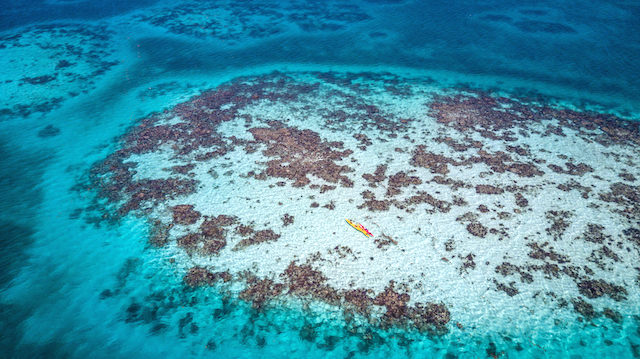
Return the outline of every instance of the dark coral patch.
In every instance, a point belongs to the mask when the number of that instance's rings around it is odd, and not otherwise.
[[[387,200],[377,200],[373,192],[369,191],[365,191],[361,193],[363,198],[365,201],[357,208],[366,208],[370,211],[388,211],[393,201]]]
[[[446,326],[451,319],[451,314],[445,305],[441,303],[429,303],[425,304],[421,303],[417,303],[410,311],[410,317],[412,320],[415,327],[419,330],[425,332],[429,332],[442,333],[446,331]]]
[[[194,167],[195,169],[195,164],[186,164],[188,165],[175,166],[171,167],[170,171],[174,174],[184,174],[182,175],[188,174]]]
[[[409,205],[418,205],[424,203],[431,205],[434,209],[440,212],[445,213],[449,212],[452,206],[452,203],[439,199],[428,193],[424,191],[418,191],[416,194],[409,197],[404,201],[396,204],[399,208],[403,208]]]
[[[548,259],[560,263],[568,263],[569,259],[567,256],[557,253],[551,245],[550,247],[548,241],[540,245],[536,243],[530,243],[526,245],[531,248],[531,250],[528,256],[535,259],[544,260]]]
[[[591,299],[601,297],[607,295],[616,301],[620,301],[626,299],[627,292],[625,288],[617,285],[611,284],[601,279],[599,280],[591,280],[583,281],[577,284],[581,294]]]
[[[573,213],[568,211],[558,211],[553,210],[545,212],[545,215],[549,222],[550,222],[551,226],[545,229],[548,234],[554,236],[554,238],[560,238],[565,232],[569,227],[571,223],[569,219],[573,216]]]
[[[521,193],[514,193],[515,201],[517,206],[522,207],[527,207],[529,202],[528,201]]]
[[[226,235],[227,231],[226,227],[230,226],[237,221],[234,217],[222,215],[206,220],[200,225],[200,232],[202,236],[201,238],[203,243],[202,250],[203,254],[212,255],[218,254],[227,244]]]
[[[584,299],[579,297],[571,301],[573,305],[575,311],[580,314],[587,319],[590,320],[598,316],[599,315],[592,305],[584,300]]]
[[[557,185],[557,188],[563,191],[568,192],[572,190],[576,190],[577,191],[581,194],[582,198],[587,199],[589,198],[589,194],[592,192],[592,188],[581,185],[580,183],[572,179],[570,181]]]
[[[610,240],[611,236],[605,234],[604,231],[605,227],[601,225],[592,223],[588,223],[587,228],[583,234],[581,238],[589,242],[601,244],[606,240]]]
[[[385,180],[386,179],[386,175],[385,174],[387,169],[387,165],[378,165],[375,170],[373,174],[366,173],[362,175],[363,178],[368,181],[370,186],[375,187],[377,183],[379,183]]]
[[[153,245],[157,247],[161,247],[167,244],[169,240],[169,231],[172,225],[166,225],[159,221],[155,221],[151,224],[150,237],[149,242]]]
[[[198,244],[202,239],[201,235],[196,233],[190,233],[185,235],[178,238],[177,241],[177,245],[185,249],[188,253],[192,253],[197,249],[198,245]]]
[[[50,82],[55,80],[57,76],[57,74],[52,74],[54,75],[45,75],[34,77],[25,77],[20,80],[24,83],[27,83],[33,85],[42,85]]]
[[[309,130],[299,130],[294,128],[272,127],[270,128],[253,128],[249,130],[257,142],[268,146],[263,152],[264,156],[276,158],[267,162],[266,176],[284,178],[294,181],[293,186],[298,187],[303,187],[311,182],[308,176],[312,175],[330,183],[339,183],[345,187],[351,187],[354,183],[344,174],[353,170],[347,166],[335,163],[351,154],[352,150],[340,150],[344,145],[339,142],[324,142],[317,133]]]
[[[177,205],[172,208],[173,216],[173,222],[177,224],[187,225],[192,224],[198,221],[201,217],[201,213],[193,209],[195,207],[192,205]]]
[[[388,197],[390,194],[391,196],[399,193],[401,187],[406,187],[412,185],[418,185],[422,184],[422,180],[415,176],[409,176],[404,172],[402,171],[390,176],[388,181],[389,187],[387,193]]]
[[[398,245],[397,241],[391,237],[383,233],[379,235],[374,239],[374,242],[379,249],[385,249],[387,246],[392,245]]]
[[[384,306],[386,309],[384,316],[388,321],[396,321],[405,317],[407,313],[407,303],[410,298],[409,294],[396,292],[394,287],[395,283],[391,281],[384,291],[380,293],[373,299],[373,303],[380,306]]]
[[[411,164],[414,166],[428,168],[432,173],[443,174],[443,175],[449,173],[448,164],[454,162],[453,160],[445,156],[428,152],[426,150],[426,146],[420,145],[414,150],[413,155],[411,159]]]
[[[252,307],[256,309],[261,309],[266,302],[279,295],[283,292],[284,284],[276,283],[269,279],[259,279],[252,277],[247,280],[246,288],[240,292],[239,297],[244,300],[252,303]]]
[[[351,289],[343,292],[344,301],[349,304],[353,306],[357,312],[363,315],[369,314],[370,308],[373,303],[373,298],[369,295],[369,291],[364,289]]]
[[[574,164],[571,162],[565,162],[566,170],[560,166],[553,164],[547,165],[551,170],[557,173],[567,174],[572,175],[581,176],[586,173],[594,171],[592,167],[584,163]]]
[[[504,189],[491,185],[476,185],[475,189],[476,193],[483,194],[500,194],[504,193]]]
[[[621,182],[617,182],[610,185],[610,192],[602,193],[599,196],[602,201],[617,204],[619,208],[618,212],[630,220],[638,220],[640,217],[640,186],[632,186]]]
[[[38,137],[43,138],[53,137],[59,135],[60,131],[60,129],[52,125],[47,125],[46,127],[39,131],[38,132]]]
[[[636,177],[632,174],[626,171],[624,171],[620,173],[619,172],[618,176],[623,179],[630,182],[634,182],[636,181]]]
[[[335,305],[339,305],[340,301],[340,295],[338,291],[326,284],[327,278],[323,273],[313,268],[307,264],[303,264],[299,265],[292,261],[281,276],[285,279],[285,283],[287,284],[289,293],[301,296],[309,295]]]
[[[261,230],[253,233],[252,237],[242,239],[234,248],[234,250],[240,250],[245,248],[249,246],[265,242],[271,242],[275,241],[280,238],[280,234],[275,233],[270,229],[264,229],[266,230]]]
[[[606,146],[612,143],[640,143],[640,124],[630,121],[625,121],[612,115],[585,111],[581,112],[565,109],[559,109],[543,106],[528,104],[504,97],[496,97],[484,92],[471,90],[475,95],[465,95],[443,96],[438,97],[430,104],[431,112],[438,122],[464,133],[474,131],[486,138],[510,142],[514,140],[513,130],[518,129],[526,134],[530,129],[528,124],[555,119],[561,126],[578,131],[578,136],[584,138],[588,141],[595,141]],[[596,129],[601,130],[605,135],[593,135]]]
[[[291,215],[287,213],[282,217],[283,225],[286,226],[287,226],[294,223],[294,216]]]
[[[477,222],[470,222],[466,227],[467,231],[471,234],[478,237],[482,237],[481,238],[486,236],[488,232],[487,228],[481,224]]]
[[[192,267],[184,277],[184,282],[188,285],[192,287],[197,287],[207,285],[212,285],[221,279],[224,282],[229,282],[231,279],[231,275],[227,272],[212,272],[203,267]]]
[[[511,297],[516,296],[519,292],[519,291],[515,286],[515,282],[511,282],[507,284],[499,282],[498,281],[494,279],[494,284],[496,285],[496,289],[504,292]]]

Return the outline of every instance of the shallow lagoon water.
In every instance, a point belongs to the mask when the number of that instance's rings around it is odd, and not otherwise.
[[[472,187],[458,190],[433,182],[432,169],[409,164],[417,144],[461,161],[463,156],[435,137],[466,141],[463,133],[440,128],[428,106],[431,98],[470,90],[508,96],[535,105],[611,113],[631,122],[638,119],[637,47],[632,35],[638,26],[633,5],[590,2],[582,8],[498,3],[485,6],[378,2],[314,4],[228,3],[191,3],[105,10],[100,19],[58,15],[55,11],[45,20],[36,3],[31,20],[27,11],[3,33],[2,109],[2,217],[6,230],[3,235],[2,344],[9,357],[123,357],[172,356],[251,357],[384,357],[485,357],[588,357],[596,353],[608,357],[638,356],[638,283],[634,265],[639,249],[625,230],[638,228],[637,208],[627,202],[626,215],[604,208],[586,207],[617,182],[636,188],[637,131],[630,134],[631,142],[605,146],[583,141],[572,128],[539,139],[533,132],[513,142],[533,152],[546,181],[592,187],[584,200],[579,186],[561,193],[560,199],[547,198],[544,191],[527,193],[529,213],[502,219],[497,214],[515,209],[513,197],[476,193],[475,186],[487,182],[497,187],[536,185],[527,177],[481,175],[489,169],[474,165],[450,166],[449,177],[463,179]],[[267,128],[271,120],[282,121],[287,127],[311,130],[327,141],[340,141],[355,153],[339,162],[354,169],[343,174],[356,183],[325,192],[293,186],[288,178],[255,179],[246,174],[265,170],[264,142],[249,154],[240,145],[220,159],[217,179],[196,167],[194,174],[203,187],[219,188],[142,206],[148,208],[111,221],[112,205],[96,196],[99,189],[89,181],[92,167],[123,147],[122,139],[153,112],[167,110],[240,77],[259,79],[276,71],[308,83],[325,82],[307,73],[392,73],[418,93],[353,93],[357,101],[378,105],[398,121],[408,117],[416,134],[398,130],[395,138],[368,128],[371,144],[363,151],[350,131],[363,130],[350,121],[344,130],[332,129],[317,112],[336,98],[309,92],[303,104],[267,99],[243,109],[255,120],[249,127]],[[306,294],[276,295],[256,310],[254,297],[239,297],[248,277],[192,288],[182,279],[195,264],[236,276],[243,271],[286,284],[280,273],[294,259],[300,266],[318,250],[324,259],[310,264],[340,291],[352,286],[371,289],[374,298],[395,278],[398,291],[410,294],[410,307],[417,302],[445,304],[450,316],[442,331],[421,331],[410,325],[385,326],[335,305]],[[215,256],[191,254],[176,244],[176,237],[190,229],[172,229],[166,247],[151,245],[153,219],[171,220],[167,207],[189,203],[204,215],[230,214],[260,230],[270,227],[280,238],[233,251],[241,237],[229,233],[226,247]],[[605,295],[586,298],[573,278],[533,269],[534,283],[523,281],[517,271],[504,276],[495,270],[507,254],[514,265],[563,265],[545,245],[540,260],[522,238],[541,245],[551,236],[544,230],[554,223],[546,212],[561,209],[573,212],[567,232],[551,246],[575,265],[590,267],[594,277],[626,288],[624,301]],[[372,189],[377,199],[385,198],[387,182],[372,188],[362,174],[372,174],[384,162],[388,175],[403,171],[422,180],[415,191],[426,190],[438,199],[453,203],[456,195],[467,202],[459,211],[439,212],[424,204],[408,214],[393,205],[386,212],[360,208],[363,190]],[[620,247],[608,246],[617,260],[592,242],[577,239],[589,223],[602,223]],[[359,236],[343,222],[349,216],[398,241],[381,249]],[[154,175],[181,161],[160,156],[139,161],[137,176]],[[482,239],[466,230],[470,220],[496,230],[501,221],[515,221],[503,239],[490,233]],[[241,119],[223,122],[220,133],[254,141]],[[565,162],[586,163],[593,169],[578,177],[553,171],[547,164],[565,166]],[[509,143],[471,134],[489,153],[504,150]],[[278,203],[290,199],[285,211],[294,216],[294,223],[284,227]],[[591,317],[571,303],[580,297],[600,314]],[[358,258],[327,251],[339,244],[351,249]],[[89,6],[79,1],[72,4],[46,3],[60,9]],[[482,203],[491,208],[487,217],[474,209]],[[373,311],[384,316],[385,305],[373,305]],[[447,251],[446,242],[453,237],[455,250]],[[464,257],[473,252],[474,268]],[[312,183],[328,184],[311,174]],[[350,91],[338,82],[333,89]],[[334,210],[322,207],[333,200]],[[489,243],[496,251],[482,249]]]

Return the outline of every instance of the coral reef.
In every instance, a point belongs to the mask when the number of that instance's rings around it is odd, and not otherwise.
[[[445,89],[434,94],[431,79],[409,79],[386,73],[275,73],[236,79],[164,111],[147,116],[120,138],[115,152],[93,166],[88,181],[77,186],[97,193],[93,209],[100,209],[103,220],[117,220],[128,214],[149,218],[151,243],[163,250],[187,254],[186,287],[221,286],[259,312],[293,298],[307,305],[314,300],[339,308],[347,323],[355,316],[380,329],[406,328],[437,335],[470,327],[458,321],[459,309],[448,306],[456,301],[494,301],[502,297],[507,310],[518,311],[522,300],[532,307],[543,301],[584,320],[604,319],[619,323],[621,307],[637,294],[634,258],[640,246],[640,187],[636,186],[639,127],[612,115],[548,106],[471,89]],[[458,298],[445,281],[460,286],[469,278],[489,290],[486,297]],[[374,232],[374,238],[355,237],[352,228],[341,228],[343,212],[352,215]],[[326,346],[336,342],[322,337],[311,324],[299,327],[301,338]],[[355,330],[365,352],[379,341],[373,334]],[[186,335],[194,321],[185,316],[179,332]],[[138,318],[141,308],[132,307],[131,318]],[[57,81],[46,78],[25,81]]]

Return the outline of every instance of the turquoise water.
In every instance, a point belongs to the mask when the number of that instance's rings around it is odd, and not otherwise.
[[[608,113],[633,122],[640,118],[639,7],[632,2],[539,3],[495,1],[481,2],[360,1],[356,2],[150,2],[29,1],[0,9],[0,221],[3,225],[0,288],[0,345],[5,357],[337,357],[636,357],[640,356],[638,246],[632,239],[615,250],[620,261],[605,258],[602,272],[587,258],[592,246],[567,235],[553,245],[581,266],[586,265],[627,290],[627,300],[599,297],[590,301],[598,311],[611,307],[621,316],[617,322],[603,315],[591,319],[549,297],[542,301],[531,299],[537,291],[551,290],[560,298],[575,299],[579,290],[569,277],[549,281],[538,271],[532,288],[514,278],[520,293],[510,297],[490,280],[497,270],[482,263],[493,255],[455,220],[462,212],[407,214],[407,222],[398,225],[395,212],[368,212],[347,202],[351,195],[359,201],[363,173],[371,173],[384,161],[391,171],[400,171],[407,156],[393,150],[408,145],[400,134],[374,141],[368,152],[356,152],[355,192],[340,188],[325,194],[245,178],[253,162],[266,163],[260,153],[233,152],[206,184],[221,186],[186,199],[204,214],[228,213],[256,223],[257,230],[281,219],[273,198],[298,198],[287,209],[295,215],[294,227],[274,226],[282,239],[238,252],[230,250],[210,259],[190,257],[176,245],[158,248],[150,244],[151,221],[166,218],[163,202],[112,221],[99,219],[113,212],[90,179],[90,168],[124,146],[121,139],[150,114],[166,110],[239,77],[254,79],[278,71],[304,82],[315,72],[356,73],[392,73],[420,94],[391,96],[374,86],[374,94],[354,95],[402,118],[416,118],[414,139],[435,137],[436,128],[422,106],[435,95],[474,89],[526,99],[532,103]],[[398,264],[415,260],[431,271],[421,282],[431,290],[410,289],[412,298],[446,304],[452,316],[443,333],[421,332],[411,327],[380,328],[357,316],[350,322],[340,308],[315,299],[283,295],[259,311],[237,295],[244,282],[191,288],[182,279],[192,265],[208,265],[237,274],[246,269],[265,278],[287,266],[270,261],[276,257],[304,260],[314,252],[333,248],[334,243],[317,237],[332,232],[341,244],[350,233],[342,219],[352,216],[378,223],[372,230],[398,234],[400,250],[377,251],[355,240],[348,245],[374,261],[339,262],[338,270],[322,269],[336,288],[347,288],[346,277],[378,294],[386,287],[384,263],[392,265],[391,278],[409,278],[416,269]],[[515,141],[550,163],[558,153],[589,164],[604,180],[580,177],[581,184],[602,195],[622,172],[640,177],[634,158],[638,152],[637,131],[626,144],[614,143],[605,149],[575,140],[577,133],[568,129],[556,141],[534,135]],[[530,257],[530,248],[517,241],[526,233],[547,240],[543,220],[552,203],[572,211],[575,229],[596,218],[617,238],[635,238],[628,229],[640,228],[638,208],[627,202],[627,218],[614,211],[596,211],[574,190],[560,200],[543,195],[530,196],[529,224],[509,229],[512,239],[487,238],[516,262]],[[347,130],[332,130],[311,113],[337,98],[310,92],[304,116],[287,102],[254,104],[245,109],[261,127],[270,119],[315,131],[328,140],[338,140],[354,150],[358,144]],[[448,237],[458,240],[456,247],[475,252],[476,264],[465,273],[445,266],[462,258],[441,260]],[[138,175],[152,177],[178,162],[152,156],[139,161]],[[453,169],[451,173],[479,185],[482,169],[472,166]],[[311,195],[322,203],[335,201],[336,212],[305,212]],[[471,205],[510,206],[511,199],[490,203],[473,194],[461,196]],[[251,140],[242,125],[232,121],[220,131]],[[477,137],[489,152],[505,144]],[[541,185],[522,178],[500,182],[492,184]],[[237,199],[245,197],[263,200],[248,209]],[[566,180],[543,165],[549,182]],[[454,191],[446,187],[438,198],[453,202]],[[424,169],[412,168],[421,179],[431,175]],[[363,265],[375,276],[357,276]],[[295,240],[313,233],[306,243]],[[236,174],[223,175],[231,167]]]

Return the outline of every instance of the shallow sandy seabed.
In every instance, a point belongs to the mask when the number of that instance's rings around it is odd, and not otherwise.
[[[636,261],[640,247],[639,133],[637,124],[608,115],[570,110],[465,88],[442,88],[428,79],[404,78],[388,73],[278,73],[237,79],[165,111],[148,116],[121,138],[118,151],[93,166],[88,187],[97,188],[96,207],[105,202],[110,209],[89,220],[96,222],[115,220],[130,214],[147,217],[152,225],[151,243],[184,273],[186,286],[221,285],[259,309],[287,301],[310,300],[341,310],[337,316],[362,318],[381,328],[406,327],[441,335],[449,331],[499,332],[516,324],[523,332],[601,319],[620,324],[638,307],[640,279]],[[363,224],[374,234],[368,239],[345,222],[346,217]]]

